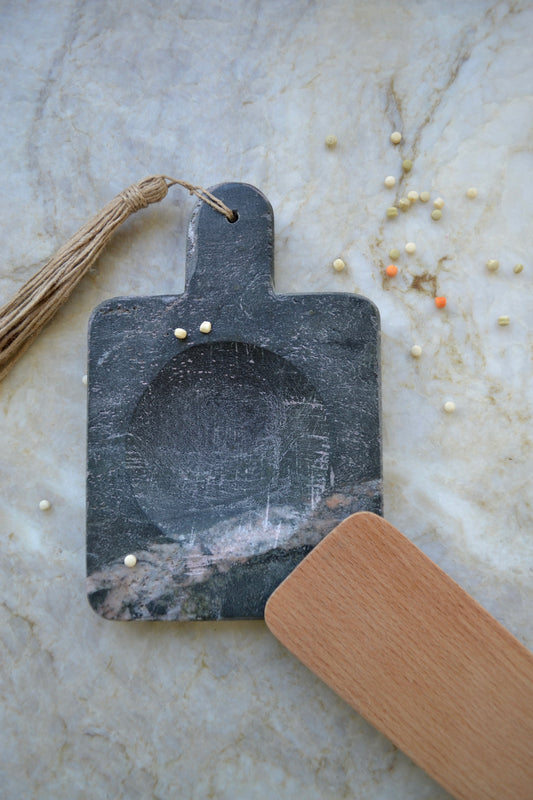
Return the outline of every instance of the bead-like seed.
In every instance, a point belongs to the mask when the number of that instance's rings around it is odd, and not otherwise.
[[[400,257],[400,251],[396,248],[392,248],[389,252],[389,256],[392,261],[398,260]]]
[[[475,187],[471,187],[467,190],[466,194],[469,198],[473,199],[477,197],[478,191]]]
[[[489,259],[487,262],[486,266],[489,271],[494,272],[498,270],[500,265],[498,260],[494,259]]]
[[[394,176],[387,176],[384,180],[384,184],[387,188],[391,188],[395,186],[396,182],[396,180]]]
[[[326,136],[325,143],[328,148],[333,149],[336,147],[337,143],[337,138],[334,134],[330,134]]]
[[[517,274],[518,274],[522,272],[524,268],[524,265],[521,263],[517,263],[513,268],[513,272]]]
[[[82,384],[85,386],[87,386],[88,382],[88,378],[87,374],[86,374],[82,376]]]
[[[422,350],[421,346],[417,345],[413,345],[411,349],[411,354],[414,358],[418,358],[422,355]]]
[[[212,325],[211,322],[206,320],[202,322],[199,328],[200,332],[206,334],[210,333],[212,329]]]
[[[39,502],[39,506],[40,510],[44,511],[48,511],[51,507],[51,504],[49,500],[45,499],[44,499]]]
[[[399,199],[398,204],[400,210],[405,211],[409,209],[411,204],[407,197],[403,197]]]
[[[124,561],[125,566],[131,568],[135,567],[137,563],[137,559],[135,555],[133,554],[129,554],[125,556]]]
[[[438,296],[436,297],[435,298],[435,306],[440,309],[444,308],[445,307],[447,302],[445,297],[443,296]]]
[[[386,214],[388,218],[394,218],[398,216],[398,208],[397,208],[393,206],[388,208]]]
[[[454,402],[450,400],[451,401],[446,401],[444,404],[444,408],[445,412],[449,413],[453,413],[455,411],[456,407],[456,406]]]
[[[185,329],[181,328],[175,328],[174,333],[175,337],[179,339],[185,339],[187,336],[187,332]]]
[[[411,160],[409,159],[405,159],[402,163],[402,167],[404,171],[405,172],[409,172],[412,168],[413,164]]]
[[[442,211],[439,209],[434,209],[431,213],[431,215],[432,219],[437,221],[441,219],[442,217]]]
[[[445,204],[443,199],[441,197],[437,197],[433,202],[434,207],[439,210],[443,208]]]
[[[391,264],[387,266],[386,271],[387,276],[392,277],[396,276],[398,272],[398,268],[395,264]]]
[[[412,190],[408,192],[407,197],[410,202],[413,203],[419,198],[418,192]]]
[[[426,191],[422,191],[419,196],[420,201],[425,203],[429,201],[430,197],[430,192]]]
[[[391,134],[390,139],[393,144],[398,144],[402,139],[402,134],[398,131],[396,131]]]
[[[510,320],[509,316],[505,315],[502,315],[498,317],[498,325],[503,326],[507,326],[510,324]]]
[[[405,246],[405,251],[409,254],[414,254],[416,251],[416,244],[413,242],[407,242]]]
[[[336,258],[333,262],[332,267],[333,265],[333,269],[337,272],[340,272],[344,270],[346,265],[344,261],[340,258]]]

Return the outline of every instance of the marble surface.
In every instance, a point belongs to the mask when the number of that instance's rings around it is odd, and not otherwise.
[[[73,0],[4,3],[0,4],[1,208],[3,255],[0,271],[0,303],[6,300],[86,219],[122,188],[150,173],[161,172],[209,186],[228,179],[253,183],[267,195],[275,211],[277,289],[287,292],[358,291],[381,309],[385,515],[480,601],[527,646],[533,649],[533,540],[530,456],[532,393],[532,239],[528,190],[532,173],[532,2],[385,2],[196,2]],[[166,200],[129,220],[56,318],[0,386],[0,632],[0,780],[5,798],[281,798],[393,800],[444,800],[447,794],[286,652],[260,622],[177,623],[115,623],[98,618],[85,599],[85,457],[87,320],[94,305],[115,295],[176,293],[183,290],[186,225],[194,201],[177,187]],[[392,221],[383,212],[410,188],[446,200],[441,221],[430,220],[431,205],[418,204]],[[401,249],[397,278],[385,278],[389,248]],[[382,179],[392,173],[398,180],[396,189],[385,190]],[[402,179],[401,158],[412,158],[413,170]],[[348,267],[336,274],[330,262],[340,255]],[[444,311],[434,308],[434,294],[448,297]],[[397,128],[405,139],[395,148],[388,139]],[[490,257],[501,261],[495,274],[484,267]],[[334,151],[324,146],[330,132],[339,138]],[[414,256],[403,253],[407,240],[417,244]],[[424,348],[419,360],[409,354],[414,343]],[[457,404],[453,415],[442,411],[447,399]],[[464,196],[468,186],[478,187],[475,201]],[[510,326],[496,324],[500,314],[509,314]],[[47,513],[38,508],[43,497],[53,504]]]

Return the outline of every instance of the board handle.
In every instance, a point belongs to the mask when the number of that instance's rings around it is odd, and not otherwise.
[[[245,183],[224,183],[211,188],[211,192],[227,206],[236,212],[236,218],[233,222],[200,201],[194,209],[189,227],[187,252],[185,293],[190,297],[204,298],[208,297],[235,298],[236,294],[246,300],[262,301],[273,289],[274,214],[269,201],[257,188]]]

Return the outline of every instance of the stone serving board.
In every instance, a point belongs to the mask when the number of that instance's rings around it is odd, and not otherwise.
[[[349,293],[278,295],[273,291],[273,211],[266,197],[253,186],[229,182],[211,190],[239,215],[234,223],[201,202],[195,207],[189,229],[185,293],[174,296],[115,298],[96,307],[89,325],[88,389],[87,590],[92,608],[108,619],[182,620],[262,618],[267,598],[299,561],[344,518],[360,509],[382,513],[379,332],[379,313],[368,299]],[[134,568],[124,566],[124,557],[131,552],[138,560]],[[206,335],[199,330],[202,321],[211,321],[212,331]],[[188,331],[185,340],[173,335],[178,326]]]

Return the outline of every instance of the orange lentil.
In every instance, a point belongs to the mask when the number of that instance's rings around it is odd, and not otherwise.
[[[437,297],[435,297],[435,304],[437,308],[441,309],[445,307],[447,302],[445,297],[441,296]]]
[[[394,277],[398,272],[398,268],[395,264],[390,264],[386,269],[386,274],[390,277]]]

